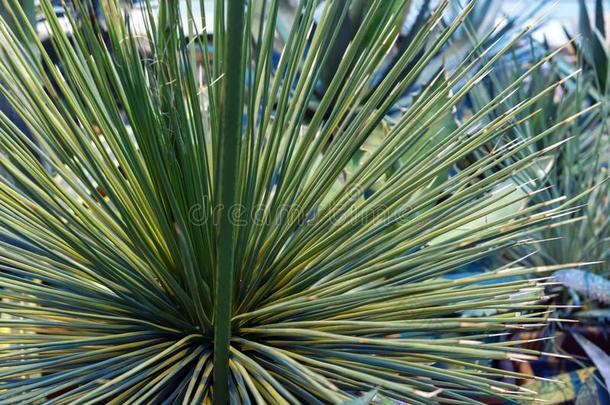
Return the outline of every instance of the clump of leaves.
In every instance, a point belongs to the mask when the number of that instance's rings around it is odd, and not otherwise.
[[[608,174],[608,150],[607,128],[604,117],[604,103],[597,103],[600,94],[595,77],[587,73],[583,74],[566,56],[562,49],[562,56],[554,59],[530,74],[526,83],[512,94],[505,102],[490,114],[491,120],[520,104],[520,99],[529,98],[567,75],[573,78],[563,81],[552,96],[534,103],[518,117],[522,120],[507,132],[499,142],[490,144],[475,153],[475,157],[479,158],[503,145],[524,142],[535,134],[553,127],[557,128],[551,135],[530,146],[527,153],[543,150],[553,144],[564,141],[562,145],[550,154],[539,159],[526,170],[514,176],[513,181],[524,186],[527,191],[541,186],[545,189],[531,196],[528,202],[533,205],[566,196],[570,201],[557,204],[565,207],[569,204],[580,208],[564,218],[572,223],[546,229],[537,236],[541,242],[535,246],[538,254],[530,257],[530,261],[538,265],[585,261],[589,262],[606,260],[610,252],[608,232],[610,224],[605,213],[610,195],[610,185],[606,181]],[[486,84],[470,92],[469,97],[474,110],[479,109],[513,80],[526,72],[527,68],[514,59],[505,61],[504,67],[491,74]],[[589,111],[561,128],[555,126],[556,122],[568,119],[584,107]],[[547,47],[532,40],[529,53],[534,57]],[[607,266],[600,263],[592,267],[603,273]],[[511,163],[510,159],[493,169],[490,173]],[[518,256],[526,254],[523,250],[519,250]],[[576,69],[578,76],[573,76]],[[527,184],[534,182],[536,186]]]
[[[559,120],[563,120],[585,107],[601,102],[587,113],[533,145],[528,153],[546,148],[554,142],[567,141],[551,155],[540,159],[527,170],[515,176],[514,181],[524,185],[533,179],[545,189],[531,196],[528,203],[534,205],[564,196],[569,200],[558,205],[580,207],[563,218],[562,226],[545,228],[535,236],[540,243],[512,249],[519,256],[527,255],[534,249],[537,254],[528,257],[527,262],[533,265],[553,264],[569,262],[593,262],[588,271],[572,269],[555,272],[555,281],[565,286],[566,290],[552,289],[556,293],[565,292],[555,297],[555,302],[570,305],[560,311],[562,316],[569,314],[592,323],[602,323],[608,311],[602,308],[608,303],[608,259],[610,255],[610,223],[607,212],[610,190],[608,175],[609,155],[605,74],[605,62],[598,64],[600,70],[595,68],[594,59],[602,58],[606,51],[602,1],[596,4],[595,25],[590,23],[585,4],[581,4],[581,22],[582,40],[575,41],[570,45],[578,54],[576,58],[566,53],[530,75],[526,84],[516,92],[509,101],[492,114],[492,118],[517,105],[520,99],[529,97],[579,67],[582,72],[576,79],[565,81],[554,95],[533,105],[521,116],[530,118],[515,126],[501,143],[522,142],[534,134],[552,127]],[[490,76],[489,84],[474,90],[468,95],[477,109],[516,77],[521,76],[526,68],[516,62]],[[531,42],[531,54],[538,52],[545,45]],[[477,152],[479,157],[491,151],[495,143]],[[510,161],[498,166],[504,168]]]
[[[554,84],[490,121],[486,115],[524,82],[530,71],[515,79],[459,127],[434,127],[487,75],[497,59],[528,31],[521,32],[484,62],[474,51],[452,71],[437,74],[368,156],[335,187],[354,156],[378,128],[385,114],[451,37],[474,6],[470,2],[449,26],[438,25],[449,2],[442,0],[371,94],[360,91],[384,66],[386,44],[396,39],[396,26],[409,0],[388,9],[385,0],[372,1],[312,117],[304,118],[338,27],[337,18],[350,12],[351,1],[328,1],[313,32],[315,1],[302,1],[276,70],[271,61],[279,2],[267,0],[256,13],[245,0],[215,1],[215,15],[182,26],[175,1],[161,0],[158,16],[149,15],[146,38],[133,38],[117,1],[102,0],[109,40],[105,43],[94,21],[71,21],[75,38],[66,38],[48,0],[42,0],[62,67],[55,67],[29,25],[0,23],[0,89],[30,129],[34,142],[0,115],[0,161],[4,171],[0,188],[1,265],[0,403],[226,403],[339,403],[373,391],[386,398],[415,404],[476,403],[493,396],[521,402],[535,394],[498,377],[528,378],[521,374],[492,368],[492,359],[532,359],[540,353],[522,347],[520,342],[493,343],[492,336],[512,328],[533,328],[546,320],[543,287],[530,278],[507,281],[505,277],[552,271],[554,267],[524,268],[513,265],[485,274],[450,281],[439,277],[460,266],[517,243],[564,212],[547,201],[489,219],[490,214],[525,197],[512,188],[499,190],[496,186],[527,167],[556,144],[523,156],[483,179],[480,174],[529,149],[564,122],[479,159],[455,175],[447,176],[448,168],[507,131],[522,112],[554,91]],[[214,25],[213,52],[208,54],[206,27]],[[18,23],[24,19],[16,0],[11,9]],[[485,310],[492,315],[466,316],[468,310]],[[75,7],[84,15],[85,3],[76,0]],[[254,22],[261,28],[250,38]],[[406,156],[391,174],[387,170]],[[147,42],[147,54],[137,45]]]

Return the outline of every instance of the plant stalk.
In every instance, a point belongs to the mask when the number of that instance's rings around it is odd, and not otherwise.
[[[214,310],[214,359],[213,386],[214,404],[223,405],[229,403],[229,367],[232,303],[235,265],[235,230],[229,216],[231,207],[236,203],[237,196],[238,170],[242,125],[244,82],[244,71],[242,60],[245,0],[227,0],[226,6],[227,14],[224,44],[223,73],[221,95],[221,132],[219,137],[217,191],[219,207],[221,213],[219,223],[215,283]]]
[[[35,0],[20,0],[19,5],[22,9],[30,24],[35,28],[36,28]],[[11,18],[10,14],[7,10],[15,6],[11,6],[8,2],[4,0],[0,0],[0,16],[8,22],[9,26],[14,30],[16,22]],[[18,11],[16,14],[19,15]]]

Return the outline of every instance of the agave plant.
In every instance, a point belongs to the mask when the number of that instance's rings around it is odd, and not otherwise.
[[[513,95],[507,102],[491,115],[492,119],[518,104],[520,100],[534,95],[574,69],[580,67],[584,73],[575,80],[565,81],[555,95],[533,105],[522,116],[532,115],[530,119],[521,123],[508,133],[504,142],[519,142],[551,127],[554,123],[572,115],[583,107],[600,101],[600,107],[583,116],[532,146],[530,153],[562,140],[568,141],[549,156],[542,158],[519,176],[521,183],[533,178],[546,189],[532,196],[529,203],[534,205],[561,196],[567,196],[572,204],[582,208],[563,218],[571,224],[563,223],[561,227],[549,227],[536,236],[540,242],[534,245],[513,249],[517,256],[523,256],[534,250],[538,253],[529,257],[527,261],[532,265],[585,261],[596,262],[588,271],[573,269],[559,271],[554,274],[555,280],[569,288],[569,293],[561,294],[555,300],[564,304],[576,304],[577,308],[561,309],[562,317],[569,313],[581,319],[595,322],[609,313],[598,305],[606,306],[610,298],[607,261],[610,256],[610,221],[607,215],[610,187],[608,176],[609,153],[607,119],[606,62],[594,62],[606,58],[605,32],[602,1],[596,1],[595,26],[590,23],[585,3],[581,2],[580,28],[583,39],[571,43],[574,54],[567,53],[530,75],[528,82]],[[526,69],[518,63],[510,63],[490,76],[489,84],[470,91],[469,97],[476,111],[515,78],[521,76]],[[531,53],[540,52],[543,45],[532,42]],[[497,145],[493,144],[475,154],[479,157]]]
[[[449,177],[448,168],[512,128],[522,112],[554,91],[554,83],[490,121],[486,117],[553,54],[542,58],[458,127],[437,126],[489,73],[499,57],[527,34],[529,26],[484,60],[477,48],[451,71],[440,71],[358,167],[345,177],[345,168],[382,121],[385,114],[464,22],[474,3],[467,4],[451,25],[438,25],[450,2],[442,0],[371,94],[362,90],[383,67],[384,58],[409,1],[373,0],[313,116],[305,121],[305,114],[337,30],[337,16],[346,15],[355,1],[327,1],[314,29],[315,1],[302,1],[277,68],[271,63],[279,2],[215,1],[215,14],[184,25],[174,1],[162,0],[156,16],[148,4],[146,38],[134,37],[117,1],[101,1],[109,34],[106,43],[95,21],[71,19],[73,39],[62,31],[49,0],[42,1],[62,67],[54,66],[15,0],[10,8],[15,24],[0,23],[0,89],[28,127],[32,140],[1,114],[2,178],[0,185],[0,298],[0,403],[130,403],[342,403],[367,392],[410,404],[479,403],[492,397],[520,401],[534,398],[534,392],[501,379],[529,377],[492,367],[493,359],[525,360],[540,355],[517,341],[498,343],[493,337],[515,328],[533,328],[546,322],[547,310],[539,280],[506,277],[549,272],[559,267],[524,268],[515,263],[481,275],[448,280],[442,275],[495,251],[519,244],[564,212],[549,201],[490,217],[504,207],[524,198],[518,186],[497,188],[557,145],[528,154],[521,153],[566,122],[486,155]],[[519,155],[509,166],[482,178],[489,168]],[[213,27],[213,52],[208,54],[206,27]],[[470,316],[468,311],[492,309],[492,315]],[[85,2],[75,1],[74,8],[85,16]],[[261,27],[252,39],[251,26]]]
[[[549,228],[541,236],[543,242],[538,245],[539,254],[530,258],[536,263],[564,263],[568,261],[601,261],[595,266],[602,274],[608,274],[606,261],[610,256],[610,221],[607,217],[606,210],[610,196],[610,186],[606,180],[608,176],[609,152],[607,121],[608,111],[605,72],[606,62],[595,63],[594,59],[602,60],[607,47],[604,43],[603,2],[596,1],[595,28],[590,24],[585,3],[581,2],[580,29],[583,37],[579,45],[575,41],[570,45],[576,53],[576,65],[569,60],[572,56],[558,58],[546,67],[531,74],[527,84],[513,95],[514,99],[509,101],[493,114],[492,118],[518,104],[519,100],[535,94],[575,68],[581,68],[584,73],[575,80],[565,81],[554,96],[533,105],[524,115],[532,114],[532,118],[515,127],[507,138],[510,142],[521,141],[549,128],[583,108],[599,102],[599,106],[534,145],[532,150],[541,150],[553,143],[563,140],[568,141],[551,156],[542,159],[525,175],[537,179],[547,189],[531,198],[533,204],[561,196],[568,196],[573,204],[582,204],[582,210],[573,213],[573,224],[559,228]],[[499,92],[515,77],[522,75],[525,69],[517,63],[493,75],[495,81],[485,88],[480,88],[470,93],[475,109]],[[540,51],[540,45],[532,44],[533,52]]]

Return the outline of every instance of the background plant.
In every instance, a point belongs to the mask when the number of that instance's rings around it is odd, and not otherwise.
[[[530,147],[531,151],[544,149],[553,143],[565,140],[565,144],[551,155],[541,159],[529,170],[518,176],[518,182],[525,183],[533,179],[546,189],[530,198],[530,204],[536,204],[566,195],[575,206],[580,205],[582,209],[571,214],[572,224],[548,228],[537,236],[541,241],[536,247],[536,254],[527,259],[535,264],[553,264],[569,262],[599,262],[592,267],[603,276],[608,275],[607,262],[609,251],[609,222],[606,214],[610,188],[606,180],[608,176],[608,155],[607,108],[604,60],[607,56],[605,35],[603,2],[597,0],[593,23],[589,19],[587,8],[582,1],[580,8],[580,30],[583,39],[571,42],[570,51],[533,73],[526,84],[519,89],[508,102],[491,115],[495,117],[518,103],[520,99],[529,97],[578,68],[583,71],[577,79],[565,81],[553,97],[542,100],[523,113],[522,117],[531,116],[507,134],[504,142],[520,142],[530,138],[533,134],[549,128],[557,121],[565,119],[585,107],[598,104],[599,108],[594,109]],[[468,94],[476,110],[515,77],[520,76],[526,69],[520,61],[516,60],[490,76],[489,86],[482,86]],[[546,45],[532,42],[531,49],[532,54],[540,53]],[[495,145],[478,152],[477,158],[491,150]],[[517,255],[523,255],[528,253],[521,249]]]
[[[562,219],[569,221],[557,227],[548,227],[536,235],[537,243],[519,247],[487,260],[483,265],[517,257],[527,257],[525,262],[535,265],[583,261],[596,262],[587,269],[566,269],[554,273],[554,282],[546,289],[558,306],[553,313],[553,317],[575,319],[580,322],[552,325],[537,336],[549,338],[544,350],[558,352],[573,356],[572,360],[561,362],[545,360],[530,363],[529,372],[573,382],[558,391],[554,385],[544,389],[544,383],[532,388],[542,390],[541,399],[555,403],[572,399],[577,403],[606,403],[609,388],[603,378],[607,371],[607,359],[603,356],[591,354],[606,346],[606,327],[609,317],[607,306],[610,299],[610,284],[607,279],[608,269],[608,191],[607,72],[608,56],[603,1],[597,1],[591,20],[585,3],[581,1],[579,29],[576,33],[566,30],[572,42],[567,50],[532,74],[526,83],[514,93],[515,99],[500,106],[491,116],[496,117],[530,95],[578,69],[582,72],[572,80],[564,81],[553,96],[540,101],[523,113],[522,118],[529,117],[506,134],[502,142],[490,144],[475,153],[475,160],[493,151],[500,144],[519,142],[588,106],[600,105],[529,148],[530,152],[542,149],[553,143],[565,140],[565,144],[511,180],[520,184],[533,182],[544,190],[528,199],[528,204],[537,204],[565,194],[573,207],[581,207]],[[519,77],[528,67],[516,58],[491,74],[486,86],[481,86],[470,92],[468,100],[475,111],[515,77]],[[547,52],[548,44],[531,41],[531,55]],[[575,384],[576,374],[585,376],[588,369],[590,376]],[[502,163],[499,167],[505,167],[509,162]],[[517,204],[512,209],[519,209],[521,205]]]

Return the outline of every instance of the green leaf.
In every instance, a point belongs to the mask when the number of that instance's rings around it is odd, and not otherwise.
[[[357,398],[350,400],[342,402],[342,405],[369,405],[377,395],[377,389],[370,391]]]
[[[432,240],[429,244],[433,245],[440,244],[453,239],[466,236],[470,237],[480,232],[484,231],[489,224],[493,224],[508,218],[512,218],[518,215],[527,204],[528,193],[524,189],[524,187],[518,185],[513,181],[508,181],[498,186],[494,193],[485,197],[479,202],[475,203],[479,209],[471,214],[471,220],[466,221],[452,231],[444,234]]]
[[[601,36],[605,38],[606,37],[605,26],[605,16],[603,4],[603,0],[596,0],[595,15],[595,25],[597,30],[601,35]]]

